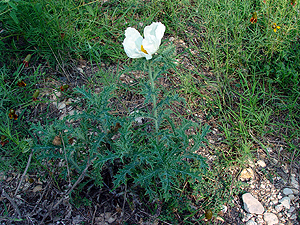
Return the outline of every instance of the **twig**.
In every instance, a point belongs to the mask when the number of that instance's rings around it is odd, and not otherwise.
[[[38,207],[39,204],[46,192],[48,187],[49,187],[50,183],[51,182],[47,182],[47,184],[42,194],[39,199],[35,204],[35,207],[34,208],[28,216],[32,216],[32,215],[37,207]]]
[[[124,211],[126,199],[127,189],[127,181],[125,184],[125,188],[124,199],[122,209],[121,216],[123,220],[124,214],[125,216]]]
[[[53,207],[53,209],[57,207],[63,200],[63,199],[71,193],[76,186],[80,183],[84,176],[87,170],[91,163],[88,159],[88,162],[85,168],[78,179],[77,180],[74,184],[64,196],[64,197],[61,198]]]
[[[69,190],[55,205],[49,209],[49,210],[43,218],[41,222],[42,223],[43,223],[45,219],[46,219],[53,209],[55,209],[66,197],[67,196],[71,193],[74,188],[80,183],[84,176],[88,168],[91,164],[92,163],[88,158],[88,160],[87,164],[85,168],[77,180],[74,184]]]
[[[25,176],[29,167],[32,157],[33,153],[33,148],[32,150],[29,157],[26,167],[22,175],[21,179],[15,192],[14,196],[16,196],[19,190]]]
[[[70,170],[69,169],[67,157],[66,152],[65,146],[63,138],[62,133],[59,134],[61,134],[61,138],[63,146],[65,158],[67,169],[69,184],[70,187],[71,185],[70,174]]]
[[[293,152],[292,158],[291,159],[289,172],[288,179],[288,183],[291,183],[291,177],[292,169],[292,165],[294,161],[295,151],[296,153],[296,147]]]
[[[12,198],[6,193],[4,189],[2,189],[2,195],[9,200],[9,201],[12,205],[18,215],[18,218],[21,218],[21,214],[19,209],[18,207]]]
[[[91,224],[93,225],[94,223],[95,216],[97,209],[97,205],[95,205],[95,209],[92,217]]]

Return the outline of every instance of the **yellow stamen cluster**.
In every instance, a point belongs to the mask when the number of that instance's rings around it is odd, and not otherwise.
[[[144,48],[142,44],[141,47],[141,51],[146,54],[148,54],[148,53]]]

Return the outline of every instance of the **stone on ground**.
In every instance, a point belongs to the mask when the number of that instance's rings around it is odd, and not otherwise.
[[[271,225],[278,224],[279,222],[279,221],[276,215],[272,213],[265,213],[264,215],[264,219],[267,224],[267,225]]]
[[[243,193],[242,199],[244,203],[244,207],[247,212],[257,214],[262,214],[264,212],[264,208],[262,204],[255,198],[249,193],[245,193],[244,195]]]

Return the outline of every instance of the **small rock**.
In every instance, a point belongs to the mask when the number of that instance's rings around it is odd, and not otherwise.
[[[276,200],[275,198],[272,202],[273,205],[276,205],[278,202],[277,198]]]
[[[248,159],[248,165],[253,168],[254,168],[255,165],[252,159]]]
[[[288,167],[287,169],[287,165],[281,165],[281,169],[282,169],[284,173],[288,174],[289,172]]]
[[[291,201],[295,200],[295,196],[292,194],[288,195],[288,197],[289,197]]]
[[[283,210],[284,207],[283,204],[278,204],[280,205],[275,206],[275,211],[278,213]]]
[[[5,176],[4,172],[0,172],[0,181],[5,180],[6,180],[6,176]]]
[[[135,122],[136,122],[140,125],[144,124],[143,123],[144,117],[137,117],[136,119],[135,117]]]
[[[256,221],[258,225],[264,225],[265,224],[263,219],[261,218],[256,218]]]
[[[42,190],[43,189],[41,185],[37,185],[36,188],[35,186],[33,190],[32,190],[34,193]]]
[[[222,210],[220,211],[224,214],[227,212],[228,208],[227,206],[223,205],[222,206]]]
[[[249,220],[245,225],[256,225],[258,224],[254,221],[253,220]]]
[[[278,223],[279,221],[276,215],[272,213],[265,213],[264,215],[264,219],[267,224],[268,225],[273,225]]]
[[[219,216],[217,216],[216,219],[217,220],[221,221],[222,223],[225,222],[224,219],[223,219]]]
[[[283,198],[278,201],[287,209],[290,209],[290,198],[286,197]]]
[[[284,188],[283,190],[283,194],[288,195],[293,194],[293,190],[289,188]]]
[[[299,191],[298,190],[293,188],[292,190],[293,190],[294,195],[298,195],[299,193]]]
[[[299,191],[296,189],[292,189],[294,194],[297,195],[299,194]]]
[[[13,177],[8,177],[6,180],[6,182],[11,182],[9,181],[13,180]]]
[[[278,194],[277,198],[280,199],[282,199],[282,197],[281,193],[278,193]]]
[[[296,179],[296,175],[295,174],[291,174],[291,184],[295,189],[299,190],[299,184],[297,180]]]
[[[291,213],[295,211],[295,207],[292,206],[292,208],[291,206],[288,212],[289,213]]]
[[[244,207],[246,211],[250,213],[261,214],[264,212],[264,208],[262,204],[249,193],[244,193],[242,197],[244,203]]]
[[[67,105],[63,102],[57,104],[57,108],[60,110],[65,108],[66,106]]]
[[[242,220],[244,222],[246,222],[250,220],[253,216],[252,214],[248,213],[247,213]]]
[[[271,158],[272,162],[276,165],[278,164],[278,160],[274,158]]]
[[[249,168],[244,168],[246,169],[243,169],[240,175],[240,180],[243,181],[247,180],[255,178],[254,177],[254,173],[253,169]]]
[[[262,168],[266,167],[266,163],[262,160],[258,160],[256,164],[258,166],[262,167]]]
[[[293,214],[289,219],[293,220],[297,219],[297,215],[295,214]]]
[[[79,224],[82,224],[83,220],[83,218],[79,215],[78,215],[72,218],[72,224],[77,224],[75,225]]]
[[[82,75],[84,73],[83,69],[79,67],[77,67],[77,69]]]
[[[107,222],[109,223],[113,223],[116,219],[117,218],[111,217],[109,218],[108,218]]]

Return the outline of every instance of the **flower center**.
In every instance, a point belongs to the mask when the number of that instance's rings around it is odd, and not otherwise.
[[[141,51],[146,54],[148,54],[148,53],[144,48],[142,44],[141,47]]]

